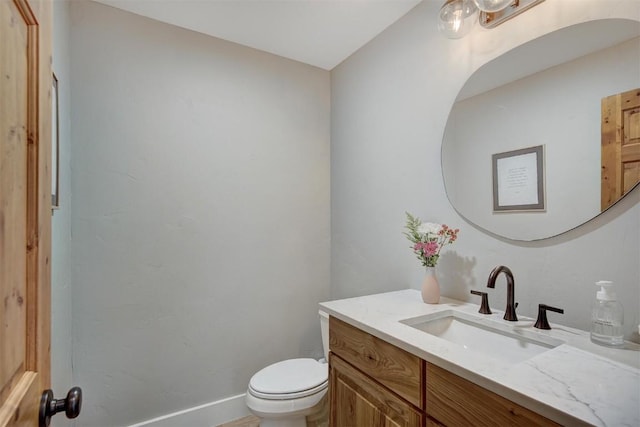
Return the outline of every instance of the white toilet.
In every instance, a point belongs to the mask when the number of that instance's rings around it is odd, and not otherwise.
[[[320,310],[320,320],[323,346],[325,361],[319,361],[309,358],[290,359],[273,364],[262,369],[251,377],[246,395],[246,404],[252,413],[261,418],[260,427],[306,427],[306,417],[322,409],[322,400],[328,389],[328,336],[328,315]]]

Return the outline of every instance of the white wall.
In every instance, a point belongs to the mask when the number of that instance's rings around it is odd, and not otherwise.
[[[479,230],[459,216],[449,204],[443,186],[440,161],[441,140],[450,109],[460,89],[477,68],[512,48],[556,29],[588,20],[611,17],[640,20],[640,3],[626,0],[614,1],[584,0],[578,8],[572,0],[545,1],[522,15],[492,30],[477,29],[463,40],[449,40],[438,34],[435,22],[440,2],[425,1],[370,43],[332,71],[331,214],[331,281],[332,298],[340,298],[419,286],[424,273],[402,233],[405,222],[404,212],[409,211],[425,220],[444,223],[461,229],[458,241],[445,250],[438,265],[438,273],[444,295],[471,301],[470,288],[485,288],[491,268],[504,264],[514,271],[519,314],[536,317],[539,302],[565,309],[565,315],[554,315],[550,320],[587,330],[590,325],[590,304],[595,292],[594,281],[604,279],[614,280],[619,286],[619,295],[625,307],[625,338],[640,341],[637,331],[640,308],[640,189],[636,189],[620,203],[593,221],[559,237],[531,243],[516,243],[502,240]],[[491,306],[500,310],[505,308],[506,288],[503,278],[490,295]]]
[[[51,327],[52,331],[51,340],[52,389],[56,398],[64,398],[68,390],[73,386],[72,361],[72,293],[71,266],[72,260],[70,251],[71,239],[71,112],[70,100],[71,92],[69,33],[70,29],[68,0],[55,0],[53,4],[53,69],[58,80],[59,110],[59,209],[55,210],[52,219],[52,289],[51,296],[52,312]],[[52,419],[52,426],[72,425],[71,421],[60,415]]]
[[[601,175],[601,98],[640,87],[640,37],[559,65],[455,103],[448,120],[442,145],[443,172],[448,196],[456,210],[473,223],[501,236],[523,240],[532,240],[557,235],[585,222],[600,213]],[[546,212],[493,213],[491,154],[544,144],[546,195]],[[636,26],[637,22],[625,21]]]
[[[266,365],[290,357],[321,357],[321,345],[317,303],[329,298],[329,72],[177,28],[91,2],[71,2],[71,42],[73,86],[72,174],[74,371],[85,396],[81,426],[125,425],[245,392],[250,375]]]

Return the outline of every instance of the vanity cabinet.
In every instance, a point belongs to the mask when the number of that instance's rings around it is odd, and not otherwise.
[[[423,427],[472,425],[557,426],[554,422],[532,411],[426,361],[368,333],[331,316],[329,323],[329,379],[330,427],[388,427],[392,426]]]
[[[420,411],[379,384],[372,379],[338,357],[332,354],[330,358],[330,426],[397,426],[401,427],[422,426],[424,415]]]
[[[423,426],[425,416],[422,408],[425,395],[423,384],[425,361],[367,333],[335,318],[330,316],[329,327],[329,345],[330,349],[329,372],[330,426],[344,426]]]

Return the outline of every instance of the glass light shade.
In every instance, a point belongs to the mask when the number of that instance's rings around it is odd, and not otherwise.
[[[478,9],[482,11],[491,13],[499,11],[505,8],[514,2],[514,0],[473,0]]]
[[[472,0],[447,0],[440,10],[438,18],[438,27],[441,33],[448,38],[455,39],[461,38],[468,34],[475,25],[478,20],[478,9]]]

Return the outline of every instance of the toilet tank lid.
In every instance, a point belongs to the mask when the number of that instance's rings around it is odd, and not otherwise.
[[[326,363],[322,363],[310,358],[301,358],[297,359],[291,359],[279,362],[266,367],[254,374],[249,383],[252,389],[261,393],[276,394],[284,394],[295,393],[317,387],[327,381],[328,377],[328,367]]]

